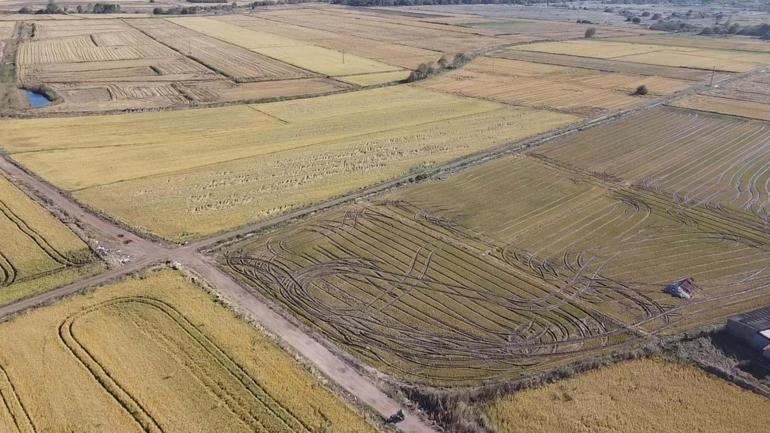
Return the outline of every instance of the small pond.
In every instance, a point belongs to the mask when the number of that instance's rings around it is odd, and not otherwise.
[[[26,90],[27,99],[31,107],[36,108],[47,106],[51,101],[44,95],[31,90]]]

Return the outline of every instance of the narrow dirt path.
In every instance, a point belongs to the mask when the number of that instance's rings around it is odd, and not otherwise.
[[[249,225],[181,246],[165,243],[139,235],[85,208],[66,194],[16,165],[5,155],[0,154],[0,173],[52,212],[63,221],[73,225],[92,242],[121,249],[126,259],[111,264],[111,268],[105,272],[53,290],[0,307],[0,321],[6,320],[14,315],[86,289],[105,284],[158,263],[169,261],[177,262],[200,276],[233,305],[259,322],[313,364],[318,369],[361,402],[368,405],[385,418],[398,411],[399,404],[388,396],[371,381],[353,369],[316,339],[321,337],[307,334],[280,315],[221,270],[201,251],[245,235],[394,187],[410,181],[410,175],[265,221]],[[471,156],[433,169],[429,175],[453,172],[509,154],[519,152],[550,140],[642,111],[702,91],[706,85],[700,85],[667,97],[655,99],[641,106],[583,122],[483,153]],[[414,416],[410,416],[397,427],[407,433],[438,433],[438,431]],[[757,72],[738,74],[719,82],[733,81]]]

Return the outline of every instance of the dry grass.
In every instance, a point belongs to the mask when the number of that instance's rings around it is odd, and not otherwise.
[[[501,102],[538,108],[553,109],[577,114],[588,115],[623,109],[646,102],[645,98],[631,96],[633,89],[642,84],[647,85],[651,94],[663,95],[687,88],[690,82],[666,78],[605,72],[495,58],[482,57],[461,69],[421,83],[429,88],[468,96],[485,98]]]
[[[746,101],[721,97],[705,95],[696,95],[678,100],[671,104],[676,107],[686,108],[715,113],[732,115],[761,120],[770,121],[770,105],[751,101]]]
[[[620,60],[630,62],[667,66],[684,67],[710,70],[714,68],[721,71],[736,72],[747,72],[770,62],[770,53],[750,52],[746,51],[680,47],[648,44],[582,40],[580,41],[552,42],[539,43],[517,47],[521,50],[606,59]]]
[[[0,326],[0,344],[4,349],[0,357],[0,431],[67,431],[76,426],[77,432],[182,432],[203,431],[281,433],[334,431],[347,433],[376,432],[373,427],[258,331],[212,301],[209,295],[173,271],[157,271],[141,277],[129,279],[33,312]]]
[[[573,116],[507,107],[499,104],[454,96],[408,86],[398,86],[310,99],[216,109],[117,116],[9,121],[1,123],[8,140],[6,148],[15,159],[58,186],[73,192],[77,198],[135,227],[176,240],[184,240],[263,219],[406,173],[409,169],[441,163],[565,125],[576,120]]]
[[[0,257],[0,304],[4,304],[69,283],[100,270],[103,266],[91,252],[88,246],[53,216],[36,204],[4,178],[0,176]]]
[[[232,24],[207,18],[199,18],[173,18],[169,20],[177,24],[224,41],[308,70],[331,76],[383,72],[395,70],[394,67],[380,62],[349,54],[343,56],[343,53],[292,39],[268,33],[246,29]]]
[[[6,39],[10,39],[13,35],[13,31],[15,27],[16,23],[15,21],[0,21],[0,40]]]
[[[681,47],[731,50],[737,50],[763,52],[770,52],[770,46],[764,41],[752,38],[693,36],[692,35],[680,36],[668,34],[651,35],[624,37],[614,37],[607,39],[610,41],[647,44]]]
[[[356,75],[336,77],[337,79],[345,82],[363,86],[375,85],[385,83],[405,80],[410,75],[410,71],[397,71],[393,72],[390,72]]]
[[[483,409],[484,416],[494,433],[547,433],[556,432],[569,433],[590,432],[617,433],[645,433],[652,432],[685,433],[700,431],[719,433],[763,432],[770,421],[770,404],[766,399],[703,372],[695,367],[653,359],[627,362],[585,374],[538,389],[523,392],[495,401]]]

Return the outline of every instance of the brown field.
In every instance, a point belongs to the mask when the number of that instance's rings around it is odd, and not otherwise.
[[[651,33],[643,29],[604,26],[592,24],[583,24],[536,20],[496,20],[483,22],[470,22],[462,25],[475,29],[482,29],[495,32],[499,35],[515,35],[528,36],[538,40],[559,40],[583,38],[587,29],[592,27],[597,30],[596,37],[603,37],[637,35],[641,33]]]
[[[521,51],[513,47],[495,51],[490,55],[508,59],[586,69],[592,69],[601,71],[650,76],[655,76],[688,81],[704,81],[710,79],[712,74],[710,71],[645,64],[603,59],[537,52]],[[715,78],[722,78],[725,73],[716,73]]]
[[[138,229],[175,240],[185,240],[258,221],[420,169],[500,146],[574,122],[575,116],[514,107],[407,86],[395,86],[309,99],[211,109],[125,115],[16,120],[0,122],[6,137],[5,148],[17,161],[82,201]]]
[[[770,132],[766,123],[703,113],[668,108],[650,111],[585,131],[578,135],[546,144],[539,150],[549,157],[594,172],[616,176],[649,189],[658,190],[671,195],[676,202],[727,208],[747,213],[746,218],[767,223],[770,192],[770,151]]]
[[[710,88],[705,94],[744,101],[748,101],[763,104],[770,104],[770,74],[764,73],[759,73],[748,77],[730,82],[725,85]]]
[[[677,107],[693,109],[712,113],[725,114],[761,120],[770,121],[770,105],[763,103],[706,95],[694,95],[684,99],[678,100],[670,105]]]
[[[747,221],[737,212],[681,205],[667,195],[633,188],[538,157],[507,157],[476,167],[442,180],[430,182],[316,216],[311,219],[235,245],[224,254],[222,265],[253,288],[355,355],[360,360],[408,382],[456,386],[519,377],[639,341],[640,335],[673,333],[694,325],[718,322],[738,310],[766,304],[770,288],[770,239],[760,223]],[[692,275],[700,287],[691,301],[680,300],[662,292],[666,284]]]
[[[680,36],[668,34],[658,34],[656,35],[650,35],[626,37],[614,37],[607,39],[610,41],[647,44],[681,47],[716,49],[749,51],[770,53],[770,47],[766,42],[756,39],[751,38],[694,36],[689,35],[685,36]]]
[[[7,39],[11,38],[13,35],[13,31],[15,27],[16,23],[15,21],[0,21],[0,40]]]
[[[276,98],[317,95],[347,90],[352,87],[338,81],[318,77],[313,73],[209,37],[162,19],[121,19],[78,20],[76,26],[69,21],[27,22],[28,30],[36,35],[31,40],[21,43],[18,52],[18,79],[22,87],[36,88],[44,84],[60,98],[54,104],[35,110],[41,112],[88,112],[165,108],[239,101],[255,101]],[[249,82],[270,81],[270,85],[254,85]]]
[[[165,433],[211,432],[308,433],[322,432],[371,433],[378,431],[264,335],[212,300],[211,296],[174,271],[162,270],[125,280],[35,311],[0,325],[0,396],[0,432],[59,432],[75,430],[84,433],[146,432]]]
[[[492,433],[575,433],[590,432],[617,433],[641,433],[656,432],[679,433],[703,432],[740,433],[764,431],[770,420],[770,403],[766,399],[706,373],[694,367],[655,359],[626,362],[591,372],[537,389],[525,391],[501,398],[481,408],[486,423]]]
[[[460,69],[419,84],[432,89],[474,97],[480,97],[510,104],[562,111],[587,116],[623,109],[646,102],[647,98],[630,95],[636,87],[643,84],[648,86],[651,95],[665,95],[690,87],[690,82],[666,78],[603,72],[591,70],[533,63],[497,58],[482,57]]]

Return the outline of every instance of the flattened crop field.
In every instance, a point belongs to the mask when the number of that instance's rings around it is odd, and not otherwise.
[[[96,272],[102,268],[101,264],[85,243],[54,217],[31,200],[21,191],[0,175],[0,306],[74,281]]]
[[[411,169],[441,163],[563,126],[577,120],[574,116],[522,108],[446,94],[408,86],[397,86],[309,99],[257,105],[171,112],[73,118],[12,120],[1,122],[6,150],[14,159],[54,184],[74,194],[81,201],[136,228],[174,240],[186,240],[257,221],[405,174]]]
[[[170,271],[156,271],[138,278],[128,279],[97,291],[44,308],[0,325],[0,396],[0,431],[15,433],[61,431],[62,426],[77,426],[77,432],[166,433],[210,432],[309,433],[324,431],[347,433],[375,433],[374,428],[257,330],[214,302],[209,295],[189,282],[180,274]]]

